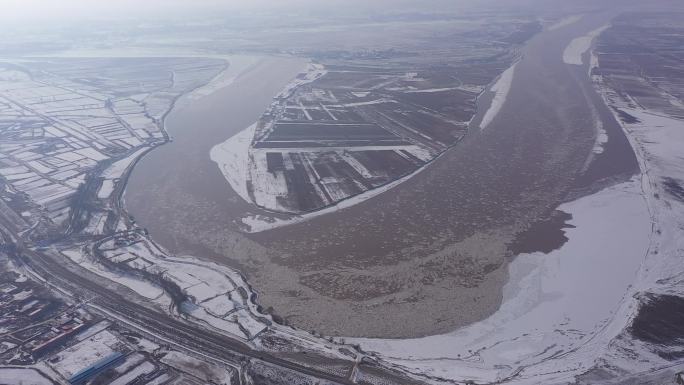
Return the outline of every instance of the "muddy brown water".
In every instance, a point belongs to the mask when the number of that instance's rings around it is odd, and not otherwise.
[[[174,141],[151,152],[137,165],[130,178],[126,196],[127,207],[160,243],[176,252],[210,258],[242,269],[260,295],[259,301],[298,327],[334,335],[392,337],[412,337],[449,331],[488,316],[500,306],[502,285],[507,280],[506,265],[512,254],[509,246],[520,232],[547,218],[570,191],[621,171],[610,169],[612,162],[590,169],[597,174],[581,183],[582,170],[594,144],[594,132],[591,106],[598,102],[584,69],[562,63],[562,52],[572,38],[581,36],[607,23],[609,14],[593,14],[568,27],[541,33],[529,42],[517,67],[509,96],[499,115],[485,131],[472,130],[461,143],[445,153],[422,172],[394,189],[354,206],[301,223],[255,234],[242,234],[234,223],[247,214],[266,214],[243,201],[232,191],[209,155],[210,148],[253,123],[275,95],[301,67],[301,61],[272,57],[230,86],[209,97],[177,109],[167,119],[167,127]],[[604,157],[621,157],[626,148],[607,148]],[[601,112],[601,119],[613,118]]]

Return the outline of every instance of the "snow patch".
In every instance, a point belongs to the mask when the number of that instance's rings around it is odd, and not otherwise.
[[[55,356],[56,362],[51,365],[57,372],[66,378],[69,378],[82,370],[111,355],[124,346],[121,343],[114,335],[107,331],[103,331],[64,350]]]
[[[605,144],[607,143],[609,138],[607,133],[602,124],[601,123],[598,127],[598,131],[594,146],[592,152],[597,155],[603,153]]]
[[[594,39],[610,26],[606,25],[590,32],[583,36],[573,39],[564,50],[563,55],[563,59],[564,63],[572,65],[583,65],[582,56],[589,50]]]
[[[297,215],[286,219],[275,218],[262,215],[252,215],[241,218],[241,222],[248,227],[247,232],[254,233],[265,231],[292,224],[304,222],[313,218],[324,215],[356,205],[390,190],[421,172],[426,168],[426,164],[413,172],[401,178],[389,183],[343,200],[334,205],[329,206],[323,209],[301,215]],[[413,155],[421,158],[428,155],[417,151],[411,151]]]
[[[231,85],[239,78],[264,59],[263,57],[255,56],[236,55],[225,58],[228,62],[228,68],[219,74],[211,81],[206,85],[195,90],[186,96],[190,99],[198,99],[212,94],[219,90]]]
[[[210,152],[210,157],[218,166],[234,191],[247,202],[251,202],[249,195],[247,184],[249,177],[249,149],[256,130],[257,123],[254,124],[225,141],[213,147]]]
[[[591,367],[605,345],[626,325],[629,317],[617,312],[623,302],[633,300],[628,294],[650,244],[651,223],[649,213],[641,192],[640,180],[635,179],[563,205],[559,209],[574,215],[570,223],[576,227],[566,230],[569,240],[562,248],[547,255],[536,253],[520,255],[509,266],[510,279],[504,289],[502,308],[485,320],[447,334],[416,339],[396,340],[356,339],[365,351],[376,351],[384,358],[411,371],[446,378],[492,382],[511,376],[519,378],[519,383],[547,383],[560,373],[566,379]]]
[[[0,376],[2,384],[13,385],[31,384],[34,385],[53,385],[54,382],[42,375],[38,370],[31,368],[0,368]]]
[[[103,181],[102,185],[98,191],[97,196],[100,199],[108,199],[111,195],[113,191],[114,187],[114,181],[112,180],[107,179]]]
[[[495,94],[490,106],[483,117],[479,127],[484,130],[494,119],[498,115],[506,100],[512,84],[514,73],[517,63],[516,63],[503,72],[495,84],[489,90]]]
[[[118,274],[109,270],[102,266],[90,260],[78,250],[63,250],[62,253],[80,266],[98,275],[127,287],[134,291],[138,294],[146,298],[166,302],[164,290],[144,280],[129,276]]]

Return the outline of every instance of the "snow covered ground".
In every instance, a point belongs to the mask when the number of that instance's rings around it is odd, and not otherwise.
[[[448,334],[409,340],[388,340],[366,339],[356,340],[365,350],[377,352],[379,356],[412,372],[430,375],[437,382],[441,379],[456,379],[490,383],[525,384],[574,384],[577,376],[597,366],[621,375],[654,372],[654,368],[670,368],[673,364],[654,353],[647,343],[635,340],[627,329],[639,308],[639,298],[646,293],[684,296],[684,270],[681,263],[681,252],[684,248],[684,165],[681,161],[681,150],[684,146],[684,121],[653,110],[647,110],[625,95],[620,95],[602,85],[600,77],[596,77],[597,87],[619,121],[621,113],[629,116],[621,124],[639,160],[641,173],[631,180],[561,206],[561,210],[572,214],[572,228],[565,230],[569,240],[562,248],[547,255],[537,253],[518,256],[509,266],[510,279],[504,290],[502,307],[488,319]],[[573,55],[585,51],[575,46]]]
[[[65,378],[69,378],[75,374],[122,349],[125,346],[115,336],[108,331],[103,331],[62,351],[54,358],[55,362],[50,365]]]
[[[140,376],[154,372],[157,368],[151,362],[145,361],[131,370],[127,373],[115,379],[114,381],[110,382],[110,385],[125,385],[131,383]]]
[[[112,180],[107,179],[103,181],[102,185],[98,191],[97,196],[100,199],[108,199],[112,193],[114,189],[114,181]]]
[[[488,319],[448,334],[408,340],[388,340],[366,339],[356,340],[364,350],[377,352],[383,357],[414,372],[424,373],[434,377],[491,382],[515,376],[513,383],[544,383],[561,378],[569,378],[591,367],[608,342],[623,329],[628,318],[619,311],[648,249],[651,224],[649,213],[641,192],[641,182],[635,179],[563,205],[559,209],[574,215],[570,223],[576,227],[567,230],[568,241],[562,248],[547,255],[537,253],[520,255],[509,266],[510,279],[504,290],[502,307]]]
[[[155,63],[140,64],[139,60],[80,59],[65,61],[54,59],[41,61],[17,59],[12,68],[22,68],[22,71],[0,69],[0,119],[12,123],[0,139],[0,178],[6,179],[10,190],[27,194],[31,201],[47,211],[47,218],[56,226],[69,219],[71,199],[97,165],[131,155],[115,163],[102,175],[105,179],[97,198],[104,200],[110,198],[123,171],[143,151],[165,139],[159,122],[172,106],[176,97],[206,83],[223,68],[221,61],[204,59],[194,62],[167,58]],[[91,234],[101,234],[104,222],[89,225],[87,232]],[[150,66],[173,73],[171,82],[153,70]],[[100,71],[108,71],[108,76],[102,79]]]
[[[208,364],[193,357],[174,351],[169,351],[161,360],[162,362],[183,372],[188,373],[205,381],[210,381],[216,384],[222,384],[230,385],[231,381],[230,378],[231,374],[228,370],[212,365]]]
[[[128,246],[118,244],[114,238],[102,244],[100,248],[105,258],[114,263],[123,263],[132,269],[162,277],[176,285],[189,298],[182,306],[183,313],[193,319],[244,340],[250,340],[266,329],[266,325],[255,317],[257,307],[246,299],[250,291],[246,281],[237,271],[213,263],[203,262],[192,256],[172,256],[155,244],[144,239],[129,240]],[[124,276],[110,271],[98,263],[92,262],[78,250],[68,250],[62,252],[93,272],[123,285],[165,306],[169,305],[169,298],[158,285],[132,274]]]
[[[234,81],[251,68],[259,63],[264,58],[259,56],[236,55],[232,55],[224,58],[228,61],[229,66],[223,72],[218,75],[210,82],[206,85],[193,91],[187,95],[188,98],[193,99],[198,99],[212,94],[220,89],[230,86]]]
[[[654,222],[654,240],[651,252],[646,260],[645,268],[635,284],[637,289],[654,293],[684,295],[684,288],[676,284],[683,281],[684,273],[681,263],[681,252],[684,248],[684,238],[681,233],[684,226],[684,196],[682,188],[684,184],[684,166],[681,156],[684,145],[684,120],[677,119],[660,112],[647,110],[630,100],[624,100],[611,90],[603,88],[601,92],[610,105],[638,120],[635,122],[622,124],[638,157],[642,171],[642,187],[647,198]]]
[[[236,193],[247,202],[251,202],[249,195],[247,184],[249,177],[249,149],[256,130],[256,122],[253,125],[233,136],[224,142],[213,147],[210,152],[210,158],[218,165],[227,181]]]
[[[563,59],[564,63],[572,65],[583,65],[582,56],[589,50],[594,39],[601,34],[601,33],[610,26],[604,26],[592,31],[585,35],[572,40],[565,49],[563,53]]]
[[[639,299],[653,295],[665,295],[684,296],[684,270],[682,266],[682,251],[684,247],[682,232],[684,228],[684,166],[681,155],[684,147],[684,120],[678,119],[656,110],[645,108],[623,91],[619,93],[607,87],[601,76],[594,76],[595,85],[617,119],[621,124],[639,161],[641,172],[641,188],[646,199],[652,220],[652,231],[650,247],[630,291],[631,300],[624,303],[622,311],[626,319],[631,320],[637,313]],[[664,383],[662,377],[672,381],[673,375],[669,371],[682,371],[681,361],[656,354],[659,347],[636,339],[628,329],[624,329],[618,338],[614,339],[604,351],[597,365],[607,373],[611,373],[618,378],[610,384],[623,383],[625,378],[630,378],[637,384],[648,375],[661,376],[659,380],[649,383]],[[664,100],[675,106],[682,102],[664,93]]]
[[[74,262],[93,273],[129,288],[145,298],[151,299],[168,305],[171,302],[162,289],[142,279],[132,276],[124,275],[110,271],[105,267],[98,263],[89,259],[78,249],[64,250],[61,253],[66,256]]]
[[[127,156],[115,162],[104,171],[101,176],[107,179],[116,179],[121,178],[126,171],[135,161],[139,156],[147,150],[147,148],[142,148]]]
[[[320,78],[325,75],[327,71],[323,65],[311,62],[309,62],[306,68],[303,73],[303,75],[299,76],[286,85],[284,89],[275,97],[278,98],[286,98],[290,96],[297,88],[301,86],[312,82]]]
[[[480,124],[480,128],[484,129],[492,122],[503,106],[505,102],[511,87],[517,62],[502,73],[494,85],[490,89],[490,91],[495,93],[494,97]]]
[[[267,155],[272,149],[260,149],[252,147],[255,135],[258,137],[271,129],[270,125],[257,122],[210,149],[210,158],[216,163],[233,190],[245,201],[270,210],[287,212],[291,209],[284,205],[280,198],[287,198],[290,193],[284,173],[269,172]],[[376,187],[357,195],[347,190],[336,188],[334,177],[331,183],[324,183],[327,195],[319,188],[318,183],[312,182],[324,200],[330,203],[326,195],[331,196],[336,204],[331,204],[327,208],[307,214],[293,216],[286,220],[260,216],[252,216],[241,219],[250,232],[257,232],[301,221],[362,202],[391,188],[413,176],[423,168],[423,166],[414,172],[398,180]],[[371,176],[364,167],[349,154],[358,151],[404,151],[427,163],[434,157],[428,149],[414,144],[405,145],[371,146],[339,147],[329,146],[293,148],[288,147],[286,151],[280,150],[286,164],[290,153],[302,156],[312,172],[308,177],[317,178],[306,154],[335,153],[341,162],[345,162],[361,174]],[[323,66],[313,63],[308,63],[306,69],[282,90],[276,98],[285,98],[299,87],[323,76],[327,72]],[[271,109],[278,109],[278,104],[274,102]],[[278,112],[271,112],[273,116]]]
[[[340,201],[336,204],[317,211],[305,214],[293,216],[288,219],[280,219],[258,215],[252,215],[241,219],[242,223],[248,226],[248,232],[255,233],[309,220],[312,218],[323,215],[353,206],[367,200],[379,195],[395,187],[413,177],[418,173],[425,170],[425,166],[418,169],[412,173],[385,185],[365,192]]]
[[[7,385],[21,385],[25,384],[38,385],[53,385],[53,382],[42,374],[37,370],[32,368],[22,368],[14,367],[12,368],[0,368],[0,383]]]

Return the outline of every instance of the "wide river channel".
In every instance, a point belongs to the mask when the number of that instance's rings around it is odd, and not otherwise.
[[[295,224],[250,235],[240,231],[240,219],[248,215],[264,214],[235,194],[209,155],[211,148],[254,123],[279,91],[304,68],[307,60],[283,57],[255,58],[232,84],[202,98],[182,100],[166,118],[166,129],[174,140],[148,153],[132,171],[125,196],[127,209],[149,230],[155,240],[174,252],[212,259],[242,269],[260,296],[260,302],[296,326],[333,335],[385,337],[412,337],[445,332],[481,319],[494,312],[501,303],[501,290],[507,279],[507,262],[513,255],[510,247],[519,233],[549,216],[571,191],[589,187],[599,180],[636,171],[635,159],[616,122],[592,87],[586,66],[565,65],[561,54],[570,41],[609,23],[610,14],[594,14],[562,28],[542,32],[528,42],[517,65],[508,97],[499,113],[485,130],[473,129],[464,140],[411,179],[382,194],[351,207]],[[601,121],[610,139],[587,169],[594,144],[597,120]],[[488,107],[484,97],[478,118]]]

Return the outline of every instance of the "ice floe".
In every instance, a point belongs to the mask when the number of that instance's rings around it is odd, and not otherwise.
[[[564,63],[574,65],[583,65],[582,57],[591,47],[592,41],[610,26],[604,26],[595,30],[594,30],[583,36],[573,39],[564,50],[563,55],[563,59]]]
[[[366,351],[374,351],[391,362],[413,371],[444,378],[480,381],[495,381],[515,375],[523,383],[546,383],[557,378],[559,372],[568,378],[590,368],[605,346],[625,325],[627,317],[617,316],[617,312],[635,278],[649,246],[651,227],[649,212],[642,195],[640,180],[634,179],[564,205],[560,209],[573,215],[570,223],[576,227],[567,230],[568,242],[561,248],[547,255],[539,253],[519,255],[509,266],[510,279],[504,290],[502,307],[486,320],[447,334],[416,339],[397,340],[355,339]]]
[[[489,90],[494,93],[494,96],[489,107],[485,113],[480,124],[481,129],[485,129],[492,122],[503,106],[510,91],[517,63],[516,63],[503,72],[495,83]]]

